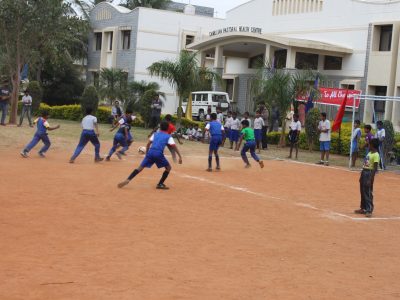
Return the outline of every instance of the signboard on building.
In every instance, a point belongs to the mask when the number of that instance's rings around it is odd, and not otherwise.
[[[231,27],[227,27],[219,29],[209,32],[209,37],[214,36],[226,33],[238,32],[251,33],[262,34],[262,28],[245,26],[229,26]]]
[[[316,103],[328,105],[340,106],[344,99],[347,91],[346,89],[332,88],[326,88],[323,87],[319,88],[321,96],[319,100],[313,101]],[[350,108],[354,106],[354,95],[361,95],[361,91],[357,90],[348,90],[348,98],[346,106]],[[307,96],[303,96],[298,99],[298,101],[307,102],[308,98]],[[360,100],[356,98],[355,108],[359,108],[360,104]]]

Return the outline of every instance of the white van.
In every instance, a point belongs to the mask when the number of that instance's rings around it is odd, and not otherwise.
[[[228,93],[223,92],[207,91],[199,91],[197,92],[192,92],[192,117],[202,121],[204,120],[207,113],[208,108],[210,107],[212,113],[216,113],[218,107],[220,108],[225,116],[231,107],[231,102]],[[183,112],[186,113],[187,103],[188,99],[185,99],[183,103]]]

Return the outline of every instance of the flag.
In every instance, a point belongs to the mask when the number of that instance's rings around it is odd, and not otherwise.
[[[313,92],[310,92],[310,94],[307,103],[306,102],[305,113],[307,114],[309,110],[310,110],[314,107],[313,98]],[[319,75],[317,74],[314,84],[314,88],[317,89],[318,89],[319,85]]]
[[[332,132],[334,132],[340,130],[340,129],[344,115],[347,102],[348,96],[348,91],[347,89],[345,97],[339,109],[337,114],[332,128]]]
[[[193,121],[192,116],[192,93],[190,93],[189,96],[188,102],[186,110],[186,115],[185,113],[186,119],[187,119],[191,121]]]

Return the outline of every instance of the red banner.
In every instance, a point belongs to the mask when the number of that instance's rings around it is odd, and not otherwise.
[[[320,87],[322,88],[319,88],[321,96],[320,99],[312,101],[315,103],[318,103],[328,105],[341,106],[346,95],[346,89],[330,88],[326,88]],[[357,90],[348,90],[348,98],[347,102],[346,107],[353,107],[354,101],[354,95],[361,95],[361,91]],[[308,98],[308,96],[303,96],[298,99],[298,101],[307,102]],[[355,105],[356,108],[359,108],[360,104],[360,100],[358,99],[357,98]]]

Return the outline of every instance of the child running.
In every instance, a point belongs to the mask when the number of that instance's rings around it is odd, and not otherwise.
[[[237,147],[238,139],[239,141],[239,136],[240,122],[237,118],[237,113],[235,112],[233,112],[232,116],[232,120],[230,124],[231,125],[230,132],[230,149],[233,149],[234,142],[235,144],[235,148]]]
[[[247,157],[247,152],[250,151],[251,155],[256,162],[258,162],[261,168],[264,168],[264,163],[259,158],[255,152],[256,146],[255,138],[254,134],[254,130],[250,128],[250,124],[248,120],[243,120],[241,124],[242,126],[241,136],[238,145],[237,145],[235,150],[238,151],[240,147],[243,140],[245,140],[246,141],[242,149],[241,154],[242,158],[246,165],[245,168],[250,168],[251,166]]]
[[[78,157],[89,141],[92,143],[95,148],[95,162],[100,162],[104,160],[100,156],[100,143],[98,137],[99,137],[99,133],[97,119],[96,117],[92,115],[92,108],[87,108],[85,117],[82,120],[81,124],[83,129],[81,135],[79,143],[76,149],[69,162],[74,163],[76,158]]]
[[[132,114],[132,110],[127,109],[125,116],[121,118],[118,122],[119,128],[117,132],[114,137],[113,143],[113,147],[111,148],[109,153],[107,157],[106,156],[106,161],[110,161],[111,156],[116,152],[116,153],[118,159],[122,160],[122,155],[126,155],[125,153],[129,148],[133,140],[133,138],[130,133],[132,121],[136,118]],[[116,151],[119,147],[123,148],[117,152]],[[112,131],[117,127],[115,126],[109,131]]]
[[[373,209],[374,211],[373,196],[373,187],[375,175],[377,173],[378,167],[380,160],[380,156],[378,152],[379,144],[379,139],[372,139],[370,143],[370,151],[365,158],[364,163],[359,182],[360,182],[360,188],[361,198],[360,209],[353,211],[357,214],[363,214],[368,218],[372,217]]]
[[[118,184],[118,188],[122,188],[130,183],[130,181],[143,171],[144,168],[151,168],[155,163],[158,168],[166,168],[156,188],[162,190],[166,190],[170,189],[164,184],[170,173],[172,168],[170,164],[164,155],[164,150],[166,146],[173,148],[179,157],[179,164],[182,164],[182,158],[180,153],[172,137],[167,131],[169,126],[168,122],[164,121],[160,125],[160,131],[153,134],[148,142],[147,147],[146,155],[144,159],[138,168],[134,170],[128,179]]]
[[[45,158],[45,154],[48,150],[50,147],[51,143],[48,137],[47,131],[51,131],[60,128],[60,125],[54,126],[56,127],[51,127],[47,120],[49,115],[48,111],[43,111],[40,117],[33,122],[37,125],[37,130],[32,140],[24,149],[21,153],[20,153],[22,157],[27,158],[30,151],[37,145],[40,140],[44,143],[44,146],[40,149],[38,153],[40,157]]]
[[[223,125],[219,122],[217,120],[217,114],[212,112],[211,117],[211,122],[208,123],[205,128],[205,131],[210,133],[211,137],[210,139],[209,152],[208,163],[208,167],[207,171],[212,173],[212,157],[213,153],[214,153],[216,161],[216,169],[218,172],[221,168],[220,167],[220,160],[218,152],[220,145],[221,145],[224,133],[224,129]]]

